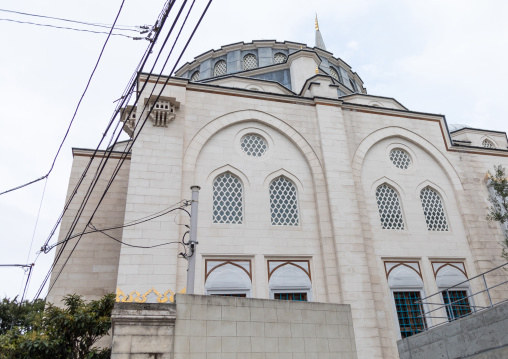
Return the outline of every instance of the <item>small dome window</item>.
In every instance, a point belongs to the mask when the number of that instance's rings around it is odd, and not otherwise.
[[[335,79],[342,83],[342,79],[339,72],[333,67],[330,67],[330,75]]]
[[[255,55],[251,54],[247,54],[249,55],[244,56],[243,60],[244,62],[244,70],[248,70],[253,69],[258,67],[257,59]]]
[[[241,147],[244,152],[249,156],[254,157],[259,157],[263,156],[268,149],[268,144],[264,138],[256,134],[248,134],[243,136],[241,140]]]
[[[221,60],[217,62],[214,67],[214,76],[221,76],[226,74],[227,72],[227,66],[225,61],[223,60]]]
[[[287,58],[288,57],[284,54],[279,52],[274,55],[274,64],[278,64],[286,62]]]
[[[486,139],[485,138],[482,142],[482,146],[486,148],[495,148],[495,146],[490,140]]]
[[[196,70],[192,75],[190,79],[190,81],[194,82],[199,80],[200,76],[200,71],[198,70]]]

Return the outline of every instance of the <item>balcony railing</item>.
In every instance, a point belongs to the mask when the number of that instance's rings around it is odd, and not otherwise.
[[[420,313],[419,318],[425,318],[423,329],[424,331],[450,322],[484,310],[508,301],[508,262],[488,271],[435,293],[420,300],[414,301],[419,305]],[[494,290],[502,292],[500,298],[499,293],[493,293]],[[475,292],[472,291],[476,288]]]

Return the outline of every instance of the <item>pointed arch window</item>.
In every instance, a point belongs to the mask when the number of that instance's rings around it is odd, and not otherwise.
[[[490,140],[486,139],[485,138],[482,142],[482,146],[486,148],[495,148],[495,146]]]
[[[190,81],[194,82],[199,80],[200,76],[200,71],[198,70],[196,70],[192,75],[190,79]]]
[[[389,229],[404,230],[404,222],[399,197],[396,191],[391,187],[386,184],[382,184],[376,188],[376,198],[380,215],[381,225],[383,229]]]
[[[214,67],[214,76],[221,76],[226,74],[227,72],[227,66],[225,61],[223,60],[221,60],[217,62]]]
[[[243,187],[240,179],[229,172],[227,172],[218,176],[213,183],[213,223],[222,223],[241,224],[243,221]]]
[[[258,67],[257,59],[255,55],[253,54],[248,54],[243,58],[244,66],[244,70],[248,70],[253,69]]]
[[[449,229],[446,216],[441,198],[436,191],[429,187],[426,187],[420,191],[420,197],[422,205],[426,220],[427,226],[429,231],[448,231]]]
[[[271,225],[282,225],[295,226],[299,225],[299,217],[298,208],[297,191],[296,186],[290,180],[283,176],[280,176],[272,181],[269,186],[270,194]]]
[[[339,71],[337,71],[334,67],[330,67],[330,74],[333,78],[337,80],[341,83],[343,83],[342,77]]]

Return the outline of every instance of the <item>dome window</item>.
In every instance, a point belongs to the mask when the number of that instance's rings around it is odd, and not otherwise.
[[[412,163],[411,158],[407,152],[399,148],[395,148],[397,149],[392,149],[390,152],[389,157],[391,161],[395,166],[396,167],[403,170],[407,170],[411,165]]]
[[[274,64],[278,64],[286,62],[287,58],[288,57],[284,54],[279,52],[274,55]]]
[[[190,79],[190,81],[195,82],[199,80],[200,78],[200,71],[198,70],[196,70],[192,75]]]
[[[339,72],[333,67],[330,67],[330,74],[333,78],[342,83],[343,82]]]
[[[490,140],[486,139],[485,138],[482,142],[482,146],[486,148],[495,148],[495,146]]]
[[[252,54],[247,54],[249,55],[244,56],[243,60],[244,62],[244,70],[249,70],[257,68],[258,66],[257,60],[256,56]]]
[[[241,147],[244,152],[249,156],[254,157],[259,157],[263,156],[266,152],[268,148],[268,144],[264,138],[256,134],[246,134],[241,140]]]
[[[214,76],[221,76],[226,74],[227,72],[227,66],[225,61],[223,60],[221,60],[217,62],[214,67]]]

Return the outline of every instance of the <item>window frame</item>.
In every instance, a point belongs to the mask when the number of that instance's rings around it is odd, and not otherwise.
[[[245,186],[244,182],[241,177],[234,173],[228,170],[220,173],[215,176],[212,181],[211,192],[212,190],[212,212],[211,210],[212,218],[212,225],[244,225],[245,219]],[[215,199],[214,188],[216,180],[220,177],[229,173],[233,177],[237,178],[241,185],[242,192],[241,195],[241,220],[239,223],[225,222],[215,222],[214,216],[215,208]]]
[[[420,300],[426,297],[424,287],[405,287],[401,286],[396,288],[390,288],[391,303],[394,321],[396,328],[398,328],[397,333],[399,339],[403,339],[400,324],[396,305],[394,292],[418,292],[420,295]],[[431,322],[431,318],[429,318],[428,309],[428,305],[422,302],[422,307],[424,315],[425,321],[424,328],[428,328],[432,326]],[[424,332],[425,330],[411,335],[415,335]]]
[[[268,187],[268,191],[269,207],[270,213],[269,211],[270,224],[271,226],[284,227],[294,227],[296,228],[301,226],[301,220],[302,222],[301,216],[299,194],[299,189],[296,183],[292,179],[288,177],[283,174],[281,174],[269,180]],[[282,177],[293,185],[295,191],[296,205],[297,220],[298,220],[297,224],[274,224],[272,221],[273,217],[272,212],[271,200],[272,202],[271,195],[271,186],[273,182],[277,180]]]
[[[214,63],[213,72],[213,77],[216,77],[223,76],[227,75],[227,63],[224,59],[220,59]],[[225,70],[224,74],[221,74],[217,75],[216,72],[217,67],[219,63],[221,63],[222,61],[225,65]]]
[[[375,203],[377,207],[377,212],[379,220],[380,229],[382,230],[399,231],[404,231],[408,230],[408,226],[406,222],[407,222],[405,217],[404,212],[402,201],[402,197],[399,192],[394,186],[389,183],[385,181],[384,181],[379,184],[375,184],[374,191]],[[403,228],[383,228],[383,226],[381,214],[378,202],[377,190],[381,185],[385,185],[390,188],[394,191],[397,197],[399,203],[401,215],[402,220]]]
[[[253,70],[259,68],[259,60],[256,54],[250,52],[246,54],[242,57],[242,63],[243,71],[248,71]],[[250,56],[254,57],[254,58],[256,62],[256,66],[252,68],[245,68],[245,66],[246,58],[248,57]]]

